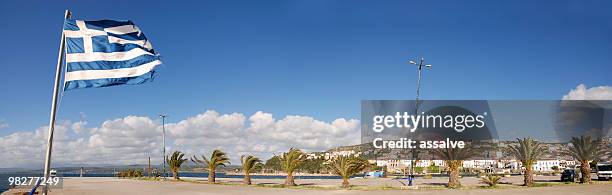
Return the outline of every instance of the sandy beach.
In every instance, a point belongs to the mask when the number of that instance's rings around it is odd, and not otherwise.
[[[409,192],[416,194],[488,194],[492,193],[501,194],[522,194],[557,195],[561,193],[566,194],[612,194],[612,182],[582,185],[558,185],[546,187],[535,187],[531,188],[519,187],[513,187],[501,189],[464,189],[456,190],[437,188],[426,188],[433,186],[441,186],[446,182],[446,178],[438,178],[417,180],[416,184],[421,189],[389,190],[347,190],[276,188],[238,185],[242,179],[231,179],[223,178],[218,181],[227,184],[205,184],[205,178],[183,178],[193,182],[161,181],[150,181],[131,179],[105,178],[65,178],[63,189],[54,189],[51,194],[64,194],[68,195],[85,194],[91,195],[98,194],[222,194],[237,195],[252,194],[256,195],[271,194],[279,195],[286,194],[311,194],[315,195],[350,194],[405,194]],[[356,178],[351,180],[351,184],[357,186],[390,186],[399,187],[403,185],[398,181],[388,178],[370,179]],[[295,181],[301,186],[338,186],[341,180],[329,179],[304,179]],[[282,183],[283,179],[260,179],[254,180],[254,184],[274,185]],[[462,183],[467,186],[480,186],[477,178],[461,178]],[[505,183],[519,184],[522,177],[511,177],[503,179]],[[536,180],[543,181],[552,180],[557,177],[538,176]],[[2,194],[14,194],[15,189]]]

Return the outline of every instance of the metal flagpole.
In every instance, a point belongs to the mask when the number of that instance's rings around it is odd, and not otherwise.
[[[65,35],[63,29],[63,22],[62,24],[62,32],[60,44],[60,48],[58,54],[58,59],[56,69],[56,73],[55,77],[53,94],[52,99],[52,103],[50,116],[49,127],[48,140],[46,156],[44,171],[44,175],[45,181],[49,178],[51,162],[52,150],[53,137],[55,121],[57,109],[58,98],[59,88],[61,77],[62,69],[61,69],[63,61],[64,61],[64,57],[63,53],[65,49]],[[64,21],[70,18],[71,12],[68,10],[66,10],[65,13]],[[47,185],[44,185],[43,190],[43,194],[46,195],[48,191]]]

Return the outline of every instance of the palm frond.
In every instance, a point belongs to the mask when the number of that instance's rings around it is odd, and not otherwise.
[[[241,155],[241,161],[243,170],[245,173],[249,173],[255,168],[263,166],[262,161],[258,158],[254,156],[250,155],[246,156],[247,155],[243,155],[242,157]]]
[[[369,162],[365,159],[357,157],[351,156],[341,156],[333,159],[327,164],[328,168],[335,174],[340,176],[343,178],[349,178],[353,175],[358,173],[366,169],[370,166]]]
[[[171,156],[167,156],[166,158],[166,162],[167,162],[171,170],[178,170],[184,162],[188,160],[189,159],[183,158],[185,154],[179,151],[174,151]]]
[[[572,140],[570,142],[572,146],[567,149],[563,154],[569,155],[580,161],[588,161],[596,159],[601,156],[607,152],[603,149],[602,140],[600,139],[593,139],[589,136],[582,136],[578,137],[572,137]]]
[[[284,171],[288,173],[293,173],[295,169],[296,169],[302,165],[306,160],[306,155],[300,150],[295,148],[291,148],[288,152],[284,153],[281,157],[281,166]]]
[[[220,150],[214,150],[210,158],[210,160],[208,164],[209,166],[209,168],[213,169],[219,166],[225,166],[229,164],[230,164],[229,159],[226,154]]]
[[[509,145],[506,150],[516,158],[522,162],[525,167],[531,167],[540,157],[544,155],[544,146],[539,142],[531,138],[522,138],[524,139],[517,138],[518,145]]]

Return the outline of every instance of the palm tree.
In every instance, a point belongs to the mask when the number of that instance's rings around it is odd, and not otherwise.
[[[487,175],[481,179],[481,183],[487,184],[490,187],[494,187],[499,183],[501,182],[502,177],[496,175],[490,174]]]
[[[434,150],[444,161],[447,165],[449,170],[449,178],[448,187],[453,188],[457,188],[462,186],[459,180],[460,173],[459,171],[463,164],[463,160],[465,160],[473,156],[475,152],[467,145],[463,148],[446,148]]]
[[[291,148],[288,152],[284,153],[281,157],[281,167],[287,174],[285,185],[290,186],[295,186],[296,184],[295,185],[293,174],[295,170],[296,169],[302,165],[306,160],[306,155],[300,150],[296,148]]]
[[[571,143],[572,145],[565,153],[569,155],[578,160],[581,164],[580,170],[582,176],[580,179],[580,183],[586,183],[591,181],[589,160],[590,162],[606,152],[602,148],[602,141],[599,139],[593,139],[589,136],[581,136],[579,137],[572,137]]]
[[[362,158],[351,156],[341,156],[335,158],[327,165],[331,171],[337,175],[341,176],[343,181],[341,186],[344,188],[349,188],[349,178],[353,175],[360,172],[369,167],[369,164],[367,160]]]
[[[211,155],[210,159],[208,159],[203,155],[201,155],[202,159],[198,159],[195,155],[191,158],[191,161],[197,164],[199,164],[198,163],[203,165],[207,168],[209,172],[208,177],[208,182],[211,183],[215,183],[216,168],[219,166],[225,166],[228,164],[230,164],[229,159],[226,154],[220,150],[214,150],[212,154]]]
[[[254,156],[250,155],[246,156],[244,154],[241,158],[242,167],[244,174],[244,184],[248,185],[252,185],[251,184],[250,172],[255,169],[253,168],[261,167],[263,166],[262,161],[258,158]]]
[[[533,179],[533,164],[537,162],[537,161],[544,153],[544,147],[538,142],[531,138],[522,138],[524,139],[517,138],[518,145],[509,145],[507,149],[510,154],[514,155],[514,157],[521,161],[521,162],[525,168],[524,179],[524,186],[531,186],[534,184]]]
[[[185,154],[179,151],[174,151],[171,156],[166,156],[166,161],[168,164],[173,175],[173,178],[178,180],[179,179],[179,170],[181,166],[181,165],[188,160],[183,158]]]

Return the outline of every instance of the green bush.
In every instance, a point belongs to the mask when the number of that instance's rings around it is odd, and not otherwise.
[[[424,168],[422,167],[414,167],[415,174],[416,173],[423,173]]]
[[[428,167],[428,172],[431,173],[440,173],[440,167],[432,165]]]
[[[127,178],[139,177],[143,177],[143,171],[139,169],[129,169],[125,170],[118,172],[116,176],[118,177]]]

